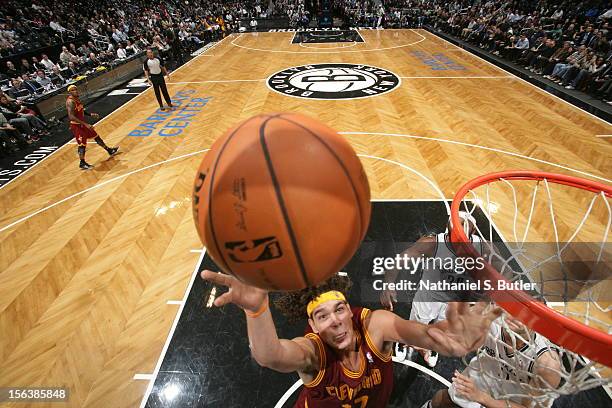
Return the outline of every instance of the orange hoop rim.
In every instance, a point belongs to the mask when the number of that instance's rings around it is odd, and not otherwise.
[[[556,344],[612,368],[612,335],[608,334],[563,315],[542,303],[537,301],[527,293],[517,290],[497,291],[488,292],[496,303],[510,314],[517,318],[530,328],[543,335]],[[461,227],[459,213],[461,204],[470,190],[492,182],[504,180],[520,180],[545,181],[586,190],[597,194],[604,193],[607,198],[612,197],[612,187],[601,183],[576,177],[548,172],[519,170],[496,172],[487,174],[468,181],[456,192],[451,205],[451,242],[458,252],[475,258],[481,256],[471,244],[466,234]],[[484,274],[487,278],[495,281],[506,280],[490,263],[485,262]]]

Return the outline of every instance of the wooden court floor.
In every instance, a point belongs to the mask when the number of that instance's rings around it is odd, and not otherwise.
[[[608,138],[598,136],[612,134],[612,126],[422,30],[362,30],[363,43],[291,44],[293,33],[234,34],[174,72],[169,81],[170,94],[208,100],[178,136],[129,136],[153,115],[157,107],[153,91],[148,89],[95,126],[109,145],[119,145],[123,153],[110,160],[97,145],[89,145],[87,160],[96,166],[92,172],[79,171],[75,144],[67,145],[0,191],[0,386],[65,386],[71,390],[70,402],[64,404],[31,404],[37,407],[139,407],[156,366],[200,254],[191,250],[202,248],[192,223],[190,193],[195,171],[206,150],[228,127],[255,114],[283,111],[299,112],[317,118],[343,133],[361,156],[369,178],[373,199],[419,199],[451,197],[461,184],[483,173],[513,169],[533,169],[563,173],[610,183],[612,150]],[[286,96],[268,89],[265,78],[285,68],[317,63],[365,64],[389,70],[401,78],[401,84],[391,92],[363,99],[315,100]],[[559,230],[568,232],[579,208],[583,200],[566,191],[557,198],[561,203]],[[441,55],[463,69],[434,69],[423,61],[431,54]],[[550,223],[535,223],[535,239],[551,239]],[[606,214],[598,213],[593,223],[599,228],[607,222]],[[510,229],[511,219],[500,219],[498,227]],[[501,205],[508,205],[509,195],[498,198]]]

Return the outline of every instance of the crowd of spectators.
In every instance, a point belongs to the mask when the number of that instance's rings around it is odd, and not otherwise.
[[[48,124],[28,101],[32,98],[65,86],[85,75],[118,64],[150,47],[154,48],[173,65],[181,64],[188,53],[233,31],[257,28],[257,19],[278,16],[288,16],[291,27],[306,27],[313,17],[310,12],[319,10],[322,0],[227,0],[58,0],[51,2],[40,0],[9,0],[4,3],[0,15],[0,141],[8,139],[30,143],[46,133]],[[607,101],[612,100],[612,34],[607,23],[612,13],[605,0],[563,1],[533,0],[381,0],[332,0],[333,15],[349,26],[390,27],[419,27],[425,24],[476,45],[498,56],[520,64],[531,71],[568,88],[588,92]]]
[[[612,14],[612,10],[607,1],[556,1],[538,0],[490,1],[458,0],[450,2],[438,0],[387,0],[385,4],[384,27],[419,27],[425,24],[477,46],[495,55],[518,64],[534,73],[569,89],[586,92],[607,102],[612,101],[612,35],[608,21]]]
[[[383,27],[385,14],[385,9],[382,1],[368,0],[335,0],[333,4],[333,11],[335,16],[343,20],[344,24],[348,27]]]
[[[316,6],[313,0],[275,0],[273,1],[272,14],[274,16],[287,16],[289,19],[289,25],[291,28],[308,27],[312,18],[311,11]],[[307,7],[306,1],[309,3]]]
[[[233,1],[173,0],[58,0],[51,2],[39,0],[11,0],[3,3],[0,13],[0,95],[11,103],[22,107],[11,113],[5,104],[0,104],[0,151],[10,150],[36,141],[47,132],[48,126],[34,103],[37,99],[100,70],[110,69],[135,55],[140,55],[149,47],[153,48],[173,66],[183,63],[188,53],[237,29],[241,20],[265,16],[269,7],[259,0]]]

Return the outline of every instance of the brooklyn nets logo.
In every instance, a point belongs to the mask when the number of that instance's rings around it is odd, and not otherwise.
[[[315,64],[288,68],[269,77],[267,81],[268,87],[277,92],[290,96],[314,99],[353,99],[374,96],[386,93],[396,88],[400,83],[400,78],[392,72],[380,68],[364,65],[333,63]]]

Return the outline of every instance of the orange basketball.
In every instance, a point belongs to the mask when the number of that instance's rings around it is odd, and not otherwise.
[[[313,119],[301,115],[284,113],[256,116],[237,125],[216,141],[201,163],[195,181],[193,206],[195,223],[200,237],[212,259],[226,272],[249,284],[272,290],[296,290],[319,283],[340,270],[350,259],[358,247],[368,228],[371,207],[368,181],[360,161],[347,141],[332,129]]]

